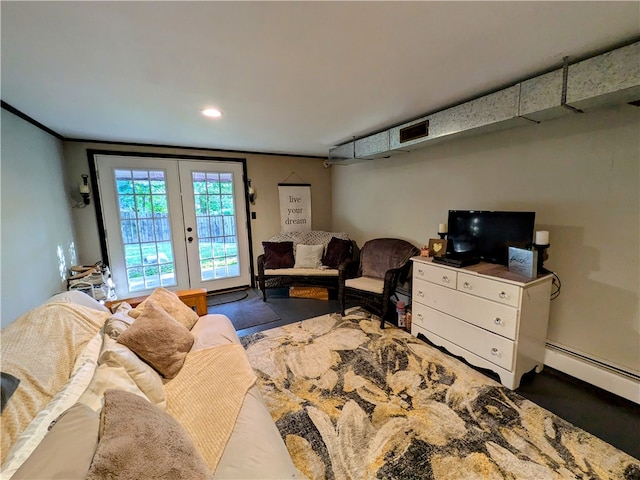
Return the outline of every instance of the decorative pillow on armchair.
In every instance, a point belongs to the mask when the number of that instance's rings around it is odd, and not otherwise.
[[[336,237],[332,237],[329,243],[325,254],[322,260],[322,264],[336,270],[341,263],[350,258],[351,254],[352,246],[351,240],[344,240]]]
[[[293,268],[295,263],[293,251],[293,242],[265,242],[262,243],[264,249],[265,257],[264,265],[266,269]]]
[[[399,268],[405,265],[413,255],[417,255],[419,251],[415,246],[405,240],[393,238],[380,238],[367,241],[361,251],[360,256],[362,276],[383,279],[388,270]]]

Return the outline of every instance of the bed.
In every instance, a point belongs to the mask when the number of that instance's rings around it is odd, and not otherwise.
[[[66,292],[55,296],[24,315],[2,330],[3,409],[1,419],[2,439],[2,478],[193,478],[304,478],[296,468],[255,384],[256,378],[231,322],[226,316],[206,314],[206,291],[192,290],[175,293],[159,288],[152,295],[109,305],[113,311],[80,292]]]

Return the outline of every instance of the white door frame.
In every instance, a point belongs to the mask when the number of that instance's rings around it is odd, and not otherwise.
[[[222,290],[250,284],[251,280],[249,236],[244,234],[243,229],[248,225],[245,188],[243,188],[243,170],[241,165],[236,163],[217,161],[185,160],[179,162],[179,168],[183,208],[184,229],[189,263],[189,273],[191,288],[205,288],[209,290],[215,286],[215,290]],[[240,267],[237,275],[210,280],[201,278],[199,242],[192,177],[193,172],[203,172],[229,174],[233,177],[233,207],[235,219],[235,234],[237,249],[237,260]],[[229,235],[230,231],[224,234]]]
[[[242,165],[242,189],[235,189],[235,193],[241,201],[235,202],[239,206],[238,210],[242,209],[243,224],[237,221],[238,234],[245,234],[247,245],[247,259],[245,259],[244,268],[248,270],[247,284],[242,286],[254,286],[254,271],[251,234],[251,225],[249,218],[248,184],[247,180],[246,159],[165,154],[151,154],[135,152],[122,152],[99,150],[87,150],[93,190],[97,193],[94,197],[94,204],[96,212],[103,261],[111,267],[112,275],[118,289],[118,275],[124,274],[124,265],[115,265],[109,253],[110,244],[108,243],[107,228],[105,220],[104,209],[102,205],[105,201],[115,201],[113,191],[110,197],[101,191],[99,178],[97,161],[98,157],[126,157],[129,162],[133,157],[138,159],[142,162],[152,161],[155,169],[159,167],[158,161],[165,160],[178,161],[182,160],[189,161],[199,161],[228,162]],[[175,290],[189,288],[188,273],[186,281],[182,279],[182,272],[179,273],[178,286],[168,289]],[[174,226],[172,217],[172,230],[178,232],[184,232],[183,218],[179,219],[180,226]],[[185,255],[179,259],[184,261],[186,266],[186,248],[179,248]],[[134,295],[144,295],[149,293],[153,290],[139,292]],[[181,244],[185,241],[186,235],[184,235]],[[173,215],[178,218],[183,215]],[[126,285],[126,279],[122,285]],[[178,211],[182,213],[181,207]],[[221,290],[227,288],[222,286]],[[242,228],[246,226],[246,231]],[[178,247],[176,246],[176,256]],[[114,275],[114,270],[118,272]]]

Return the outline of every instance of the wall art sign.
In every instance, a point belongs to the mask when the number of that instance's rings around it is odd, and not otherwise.
[[[281,232],[311,231],[311,184],[294,184],[278,183],[279,193],[281,228]]]

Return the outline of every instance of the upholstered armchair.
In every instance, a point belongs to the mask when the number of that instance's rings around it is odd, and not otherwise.
[[[356,272],[352,270],[354,266],[348,264],[341,267],[339,274],[339,296],[342,312],[344,316],[347,300],[352,300],[359,305],[381,316],[381,328],[384,328],[385,317],[389,309],[390,297],[394,295],[398,283],[406,280],[411,265],[410,258],[419,254],[419,249],[405,240],[392,238],[379,238],[367,241],[363,246],[360,252],[360,262]]]

